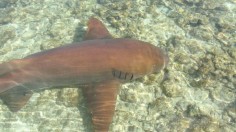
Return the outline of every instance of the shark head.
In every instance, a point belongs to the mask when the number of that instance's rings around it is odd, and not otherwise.
[[[155,47],[152,51],[153,57],[152,55],[153,63],[153,68],[152,72],[155,73],[159,73],[161,70],[166,68],[169,62],[169,59],[168,54],[159,48],[157,47]]]

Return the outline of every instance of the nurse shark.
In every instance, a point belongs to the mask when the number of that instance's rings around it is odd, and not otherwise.
[[[12,112],[17,112],[24,106],[33,94],[33,90],[50,88],[52,87],[74,85],[83,85],[82,91],[86,99],[90,113],[91,111],[93,127],[95,132],[108,132],[114,114],[117,94],[121,84],[125,83],[152,73],[157,73],[168,65],[168,56],[159,48],[149,43],[133,39],[123,38],[113,38],[103,23],[99,20],[93,17],[88,20],[88,28],[86,33],[82,42],[78,42],[47,50],[27,56],[24,58],[2,63],[0,65],[0,97]]]

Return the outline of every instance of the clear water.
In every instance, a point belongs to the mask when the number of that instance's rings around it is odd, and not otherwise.
[[[116,110],[110,129],[111,132],[140,132],[175,131],[179,132],[204,131],[210,132],[221,131],[231,132],[236,131],[236,20],[236,2],[233,0],[174,0],[170,1],[160,0],[146,0],[148,1],[136,0],[131,1],[85,0],[0,0],[0,61],[5,62],[16,59],[19,59],[31,54],[63,45],[67,43],[82,41],[83,35],[87,29],[86,24],[89,18],[93,16],[100,19],[106,26],[112,35],[117,38],[133,38],[149,42],[167,51],[170,59],[170,62],[167,68],[168,72],[168,76],[166,80],[162,81],[164,73],[151,75],[122,85],[117,99]],[[11,112],[1,100],[0,105],[0,131],[17,132],[52,132],[65,131],[88,132],[92,131],[91,118],[86,106],[85,101],[80,88],[72,87],[68,87],[64,89],[53,89],[41,91],[35,90],[33,95],[25,107],[16,113]]]

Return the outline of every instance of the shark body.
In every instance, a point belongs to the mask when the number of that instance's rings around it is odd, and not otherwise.
[[[160,48],[145,42],[133,39],[113,38],[103,24],[97,18],[91,18],[88,23],[88,28],[84,41],[78,43],[74,43],[51,49],[30,55],[22,59],[14,60],[0,64],[0,97],[12,112],[18,112],[27,102],[33,93],[34,89],[48,88],[57,86],[80,85],[87,85],[83,88],[83,92],[87,101],[89,109],[92,115],[92,120],[95,132],[108,132],[110,123],[111,123],[115,108],[115,104],[119,86],[123,83],[162,70],[168,63],[168,58]]]

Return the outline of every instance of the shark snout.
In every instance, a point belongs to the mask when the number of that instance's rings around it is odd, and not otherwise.
[[[166,68],[169,63],[169,57],[166,51],[164,54],[164,58],[163,61],[164,59],[164,64],[163,69]]]
[[[157,47],[155,47],[154,55],[155,53],[154,62],[154,66],[153,73],[158,73],[162,70],[166,68],[169,62],[169,57],[167,53],[167,52],[164,51]]]

